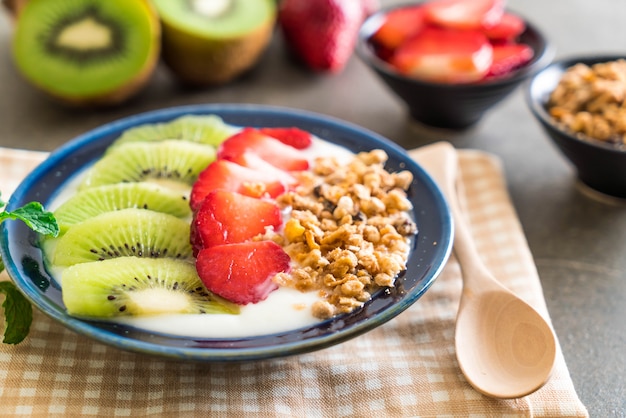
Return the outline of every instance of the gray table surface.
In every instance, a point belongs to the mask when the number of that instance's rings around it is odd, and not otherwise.
[[[280,36],[275,36],[272,45],[253,71],[235,82],[223,87],[200,90],[182,90],[162,65],[140,97],[121,107],[94,112],[67,109],[52,102],[23,82],[13,67],[10,54],[11,24],[6,15],[0,14],[0,146],[50,151],[72,138],[103,123],[140,112],[183,104],[214,103],[253,103],[289,106],[331,115],[367,127],[410,149],[446,138],[458,147],[486,150],[499,156],[503,161],[510,192],[539,271],[548,307],[578,394],[593,417],[626,416],[626,205],[607,205],[586,196],[577,188],[575,172],[548,140],[528,111],[521,87],[488,114],[478,126],[461,134],[427,131],[410,122],[402,103],[354,56],[340,75],[315,75],[294,64],[288,57]],[[556,49],[556,58],[575,54],[626,53],[626,0],[509,0],[508,7],[531,20],[544,31]],[[381,0],[382,5],[401,3],[394,0]]]

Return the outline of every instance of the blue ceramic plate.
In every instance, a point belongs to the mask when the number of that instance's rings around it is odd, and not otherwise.
[[[253,105],[217,104],[173,108],[155,111],[123,119],[103,126],[74,139],[53,153],[23,181],[11,197],[7,210],[12,210],[30,201],[39,201],[45,205],[72,175],[101,156],[107,146],[125,130],[140,124],[169,121],[185,114],[217,114],[230,124],[242,126],[295,126],[357,152],[379,148],[385,150],[390,157],[387,166],[390,171],[409,169],[416,177],[409,190],[409,197],[414,206],[414,214],[419,231],[408,261],[408,268],[390,292],[379,292],[362,309],[309,327],[271,335],[231,339],[204,339],[180,337],[153,333],[123,325],[78,319],[70,316],[65,311],[60,287],[43,268],[42,253],[36,245],[36,235],[20,222],[12,221],[3,223],[1,227],[1,251],[8,272],[18,286],[37,308],[76,332],[121,349],[171,358],[218,362],[253,360],[293,355],[322,349],[360,335],[390,320],[408,308],[424,294],[440,273],[450,253],[452,244],[452,221],[445,200],[433,181],[399,146],[372,132],[333,118],[299,110]]]

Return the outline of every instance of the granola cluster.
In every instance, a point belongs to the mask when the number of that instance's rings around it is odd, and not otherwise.
[[[384,165],[389,156],[381,149],[357,154],[348,164],[342,163],[333,158],[317,158],[312,170],[300,174],[298,188],[279,197],[277,202],[284,208],[290,208],[290,215],[282,234],[270,232],[270,238],[282,245],[294,262],[294,267],[289,274],[280,273],[274,279],[279,285],[292,287],[302,291],[319,291],[322,299],[313,305],[313,315],[323,319],[354,310],[370,299],[372,291],[381,287],[392,287],[398,274],[406,269],[406,262],[409,252],[410,238],[418,229],[408,213],[412,206],[405,193],[414,178],[408,170],[392,173],[385,170]]]
[[[614,61],[595,64],[591,66],[580,63],[569,68],[563,75],[558,85],[551,94],[548,105],[549,114],[558,122],[574,133],[580,133],[587,137],[622,145],[626,144],[626,60],[621,59]]]

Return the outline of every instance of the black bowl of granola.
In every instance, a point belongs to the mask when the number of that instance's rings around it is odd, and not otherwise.
[[[554,62],[529,80],[525,90],[527,103],[533,115],[565,158],[574,166],[578,178],[585,188],[618,198],[626,198],[626,95],[626,61],[623,56],[613,55],[597,55],[564,58]]]

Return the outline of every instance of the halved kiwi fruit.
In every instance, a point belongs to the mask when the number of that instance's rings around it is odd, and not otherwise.
[[[18,69],[28,81],[43,91],[67,103],[78,105],[109,105],[119,103],[134,95],[145,85],[157,64],[160,52],[160,23],[156,11],[149,0],[29,0],[19,11],[13,42],[13,56]]]
[[[214,147],[186,141],[170,140],[157,142],[131,142],[115,147],[108,152],[89,169],[79,188],[83,189],[96,186],[125,182],[133,182],[150,181],[179,190],[186,196],[199,173],[215,159],[216,152]]]
[[[164,61],[179,79],[187,84],[201,86],[224,84],[234,79],[254,66],[268,45],[272,35],[277,13],[275,0],[153,0],[161,18],[163,33],[162,54]]]
[[[145,209],[169,214],[184,219],[191,217],[191,212],[188,201],[182,198],[179,193],[153,183],[139,182],[135,183],[123,183],[99,186],[80,191],[57,208],[54,212],[55,217],[59,225],[61,234],[65,233],[71,226],[107,212],[131,208]]]
[[[67,268],[62,274],[61,280],[63,301],[69,314],[89,318],[105,318],[119,316],[142,315],[174,313],[179,314],[238,314],[240,307],[215,296],[206,290],[198,276],[193,264],[185,261],[166,259],[144,259],[132,257],[123,257],[116,259],[80,264]]]
[[[148,124],[141,125],[126,130],[112,145],[109,150],[113,149],[118,146],[130,142],[155,141],[159,141],[171,139],[177,139],[211,145],[216,147],[220,144],[227,138],[236,132],[236,128],[227,124],[217,115],[186,115],[177,118],[169,122]]]
[[[70,266],[76,264],[128,256],[134,256],[144,258],[161,258],[192,259],[192,249],[190,243],[190,229],[189,222],[168,214],[133,208],[111,212],[107,212],[86,220],[71,227],[59,238],[49,245],[47,240],[44,250],[48,262],[55,266]]]

